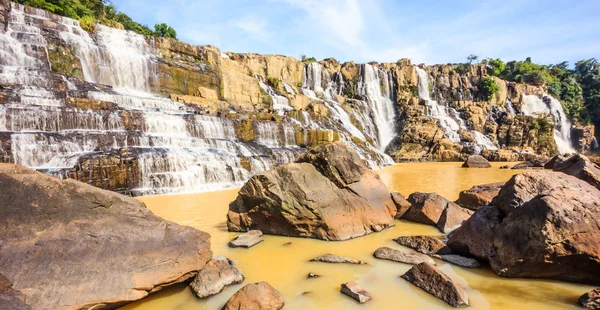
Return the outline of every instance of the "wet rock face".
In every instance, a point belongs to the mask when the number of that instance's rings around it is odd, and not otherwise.
[[[482,156],[478,155],[472,155],[468,157],[468,158],[464,163],[462,167],[465,168],[490,168],[491,166],[487,160]]]
[[[242,283],[244,279],[243,274],[238,269],[234,267],[232,262],[228,259],[224,257],[213,257],[199,272],[190,284],[190,288],[198,298],[205,298],[217,294],[222,291],[225,286]]]
[[[458,200],[455,202],[459,205],[465,208],[472,210],[476,210],[481,207],[488,205],[499,192],[504,183],[500,182],[501,183],[495,183],[479,185],[473,186],[471,189],[460,192]]]
[[[0,164],[0,244],[0,273],[5,280],[0,280],[2,287],[11,286],[13,299],[20,300],[33,309],[71,309],[88,308],[103,304],[113,308],[141,298],[166,286],[185,281],[196,274],[212,257],[209,235],[192,228],[178,225],[155,216],[139,201],[72,180],[63,181],[26,168],[9,164]],[[0,298],[0,309],[13,309],[12,305],[4,307],[5,298]]]
[[[422,263],[413,267],[403,275],[401,277],[416,286],[454,307],[465,307],[469,305],[469,299],[463,287],[456,283],[446,275],[432,265],[427,263]]]
[[[267,234],[315,238],[327,240],[345,240],[365,235],[394,225],[393,218],[397,210],[388,190],[377,174],[368,169],[355,152],[341,142],[318,147],[312,151],[301,156],[297,163],[282,165],[274,170],[259,174],[253,177],[242,187],[236,200],[230,204],[228,215],[228,227],[230,231],[246,231],[250,229],[258,229]]]
[[[591,309],[595,310],[600,309],[600,288],[598,288],[586,293],[579,298],[578,301],[580,305],[587,309]]]
[[[253,310],[278,310],[283,308],[285,303],[283,298],[280,293],[267,282],[258,282],[260,283],[248,284],[235,293],[228,301],[222,309],[223,310],[238,310],[242,309]]]
[[[586,182],[563,173],[549,172],[531,172],[512,177],[502,189],[491,205],[481,208],[459,228],[449,235],[448,245],[454,253],[473,257],[489,262],[492,269],[500,276],[513,277],[545,278],[593,284],[600,284],[600,196],[600,191]]]
[[[437,226],[442,232],[447,233],[457,228],[461,223],[469,218],[471,214],[471,212],[448,200],[434,193],[414,193],[409,196],[408,200],[411,204],[410,210],[403,214],[402,218],[407,220],[425,224]]]

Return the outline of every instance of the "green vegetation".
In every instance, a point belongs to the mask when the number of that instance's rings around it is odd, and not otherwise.
[[[483,79],[482,84],[482,88],[487,99],[489,100],[493,98],[495,94],[499,92],[499,87],[496,82],[492,77],[487,77]]]
[[[554,124],[548,119],[552,119],[552,115],[542,115],[537,118],[531,121],[528,125],[529,129],[532,130],[537,130],[540,134],[543,133],[551,133],[554,128]]]
[[[152,36],[160,36],[176,38],[176,33],[173,28],[165,24],[157,24],[153,32],[148,26],[139,24],[122,12],[118,12],[115,6],[109,0],[17,0],[16,2],[29,6],[46,10],[63,16],[79,20],[83,29],[89,32],[93,32],[95,24],[102,24],[107,26],[129,30],[145,35]]]
[[[274,89],[278,89],[279,88],[280,80],[275,77],[267,77],[267,84],[274,88]]]
[[[490,74],[496,76],[500,75],[505,69],[505,64],[500,58],[494,59],[489,58],[491,59],[487,59],[487,66],[490,71]]]
[[[306,55],[302,55],[301,57],[301,61],[303,62],[312,63],[317,62],[316,58],[312,57],[308,58]]]

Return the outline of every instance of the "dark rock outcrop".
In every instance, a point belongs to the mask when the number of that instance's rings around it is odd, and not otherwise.
[[[351,258],[344,257],[332,255],[330,254],[326,254],[312,259],[309,261],[317,262],[336,263],[357,264],[366,264],[366,262],[359,260]]]
[[[432,265],[425,263],[421,263],[421,264],[414,266],[401,277],[416,286],[454,307],[465,307],[469,305],[468,297],[463,287],[456,283],[446,275]]]
[[[198,298],[205,298],[217,294],[222,291],[225,286],[242,283],[244,280],[244,276],[233,264],[230,260],[224,257],[215,257],[209,261],[190,284],[190,288]]]
[[[501,183],[495,183],[479,185],[473,186],[471,189],[462,191],[460,192],[458,200],[455,202],[459,205],[465,208],[472,210],[476,210],[481,207],[490,204],[493,199],[499,192],[504,183],[500,182]]]
[[[574,176],[580,179],[585,181],[600,190],[600,167],[591,161],[590,159],[583,155],[578,154],[566,160],[561,161],[556,163],[553,168],[554,171],[561,172]]]
[[[549,161],[544,164],[544,168],[547,169],[553,169],[555,165],[569,158],[561,155],[556,155],[549,160]]]
[[[9,164],[0,164],[0,267],[2,287],[9,287],[9,305],[0,304],[1,309],[13,309],[14,302],[20,300],[32,309],[73,309],[98,307],[113,308],[144,297],[169,285],[185,281],[196,274],[212,257],[209,235],[192,228],[178,225],[157,217],[137,200],[72,180],[63,181],[26,168]],[[8,302],[2,297],[0,303]]]
[[[435,263],[432,258],[424,254],[413,252],[405,252],[387,247],[380,247],[374,252],[373,256],[380,259],[384,259],[407,264],[413,264],[413,265],[425,262],[430,264],[435,265]]]
[[[368,296],[368,295],[366,291],[359,287],[357,283],[350,281],[352,282],[348,282],[341,285],[341,293],[345,294],[345,295],[349,296],[357,301],[362,304],[370,300],[372,298]]]
[[[396,206],[397,210],[397,212],[395,216],[396,219],[401,219],[404,214],[410,209],[411,205],[410,203],[401,193],[397,192],[392,192],[391,195],[392,199]]]
[[[585,308],[587,309],[591,309],[596,310],[600,309],[600,288],[597,288],[593,290],[582,295],[578,300],[579,304]]]
[[[239,247],[249,248],[263,241],[262,235],[263,235],[261,231],[257,230],[252,230],[248,232],[240,235],[235,238],[228,243],[229,246],[234,248]]]
[[[462,167],[465,168],[490,168],[491,166],[487,159],[486,160],[483,156],[477,155],[470,155],[467,159],[463,164]]]
[[[489,262],[492,269],[500,276],[513,277],[547,278],[600,285],[600,191],[586,182],[562,173],[544,172],[527,173],[515,176],[508,181],[494,200],[493,205],[481,208],[458,229],[449,235],[448,245],[455,254],[470,256]]]
[[[481,266],[481,264],[475,259],[458,255],[452,254],[447,254],[445,255],[440,255],[440,258],[445,261],[453,264],[456,265],[467,268],[477,268]]]
[[[242,188],[236,200],[230,204],[227,223],[230,231],[246,231],[252,229],[258,229],[267,234],[315,238],[327,240],[347,240],[381,230],[394,225],[393,219],[397,209],[387,188],[376,173],[367,168],[356,152],[343,143],[333,143],[318,147],[301,156],[296,163],[282,165],[273,170],[253,176]]]
[[[448,200],[434,193],[417,193],[410,194],[408,200],[411,204],[410,209],[401,217],[404,219],[415,222],[436,226],[444,233],[448,233],[461,225],[463,221],[467,220],[471,216],[471,212]]]
[[[394,241],[401,245],[405,246],[427,255],[431,255],[438,254],[436,255],[452,254],[451,249],[441,240],[437,237],[431,236],[400,236],[402,237],[395,238]]]
[[[258,283],[250,284],[243,287],[234,294],[228,301],[222,309],[223,310],[238,310],[242,309],[247,310],[278,310],[283,308],[285,303],[283,298],[279,292],[268,283],[263,281]]]

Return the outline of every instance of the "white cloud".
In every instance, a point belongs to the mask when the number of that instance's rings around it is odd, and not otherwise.
[[[264,19],[259,19],[253,16],[245,16],[240,19],[234,22],[237,27],[245,32],[255,39],[266,42],[269,40],[270,36],[267,30],[268,22]]]

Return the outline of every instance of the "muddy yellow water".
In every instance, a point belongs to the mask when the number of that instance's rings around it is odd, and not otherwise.
[[[376,259],[371,256],[377,247],[386,246],[403,249],[391,239],[404,235],[440,235],[439,231],[432,227],[398,220],[395,227],[357,239],[341,242],[328,242],[316,240],[273,236],[265,236],[264,241],[251,249],[230,249],[226,243],[239,234],[227,232],[225,221],[229,202],[235,199],[237,193],[235,189],[216,192],[187,195],[146,197],[140,198],[157,215],[180,224],[191,226],[211,233],[213,254],[225,256],[233,260],[246,276],[246,283],[267,281],[283,294],[286,304],[285,309],[445,309],[449,306],[398,277],[412,266],[404,264]],[[487,268],[469,269],[454,266],[438,260],[437,265],[450,277],[466,286],[472,309],[553,309],[576,308],[577,297],[592,288],[588,286],[544,280],[509,279],[498,277]],[[518,171],[498,169],[499,164],[494,164],[492,169],[462,169],[458,163],[411,163],[392,166],[378,172],[391,190],[400,192],[406,195],[416,191],[435,192],[453,200],[457,198],[460,191],[477,184],[505,181]],[[220,309],[233,293],[244,285],[240,284],[227,288],[220,294],[204,300],[197,300],[186,286],[181,285],[165,290],[138,302],[128,305],[123,309]],[[340,284],[349,281],[355,281],[372,296],[372,300],[361,306],[348,297],[339,293]],[[364,260],[368,265],[343,265],[309,262],[311,258],[327,253]],[[306,279],[309,272],[321,275],[319,279]]]

